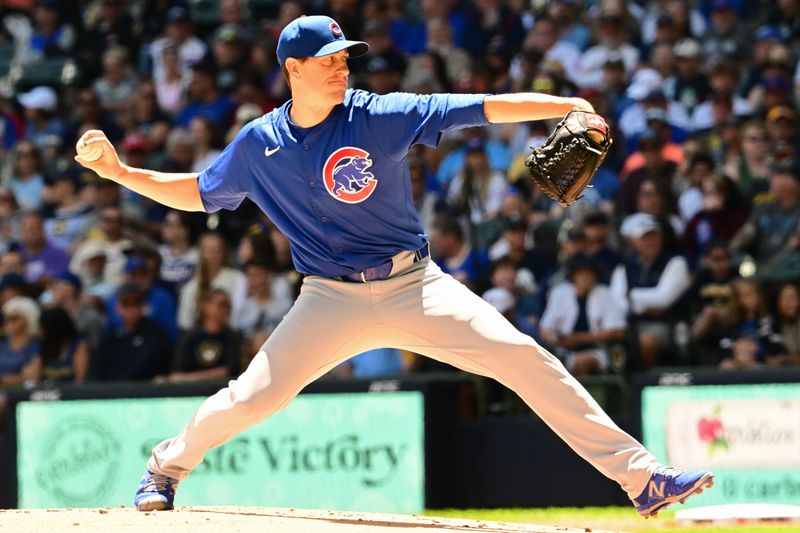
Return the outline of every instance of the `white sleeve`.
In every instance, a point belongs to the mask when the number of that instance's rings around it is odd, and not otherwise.
[[[691,277],[686,260],[682,257],[678,256],[671,259],[667,264],[656,286],[651,288],[636,288],[630,291],[630,298],[633,311],[638,314],[650,309],[665,309],[672,305],[691,285]]]
[[[624,265],[618,265],[613,272],[610,287],[611,297],[617,308],[624,316],[628,313],[627,280]]]
[[[625,314],[615,300],[609,287],[600,285],[596,290],[600,291],[601,301],[603,305],[603,309],[601,325],[603,330],[608,330],[625,329],[627,325]]]

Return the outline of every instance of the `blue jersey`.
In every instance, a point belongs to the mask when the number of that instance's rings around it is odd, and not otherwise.
[[[206,212],[237,208],[246,196],[254,201],[289,239],[295,268],[302,273],[333,277],[360,271],[387,261],[399,251],[419,249],[424,242],[424,233],[412,200],[407,159],[408,149],[415,144],[436,145],[443,130],[488,124],[483,109],[484,95],[421,95],[398,93],[381,96],[358,90],[347,90],[343,104],[336,106],[325,120],[312,128],[303,129],[293,125],[289,116],[291,102],[248,124],[212,165],[199,175],[199,189]]]

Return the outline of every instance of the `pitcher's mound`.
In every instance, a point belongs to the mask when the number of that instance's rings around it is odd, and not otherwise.
[[[525,524],[440,518],[411,515],[402,515],[253,507],[180,507],[173,511],[141,513],[129,508],[95,509],[0,510],[0,532],[28,532],[99,531],[127,532],[160,531],[200,533],[217,533],[221,531],[243,533],[283,532],[292,533],[397,533],[404,531],[414,531],[420,533],[449,533],[461,531],[496,533],[579,533],[599,530],[565,528]]]

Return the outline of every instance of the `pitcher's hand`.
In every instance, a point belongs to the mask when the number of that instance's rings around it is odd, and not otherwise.
[[[100,177],[113,180],[122,173],[122,165],[114,147],[103,132],[99,130],[89,130],[81,136],[76,145],[76,154],[75,161],[99,175]]]

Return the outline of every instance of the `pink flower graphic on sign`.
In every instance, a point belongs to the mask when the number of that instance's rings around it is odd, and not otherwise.
[[[725,431],[720,416],[721,406],[717,405],[713,410],[712,416],[700,418],[697,425],[697,430],[700,440],[708,445],[709,455],[712,455],[720,449],[729,449],[729,444],[725,436]]]

